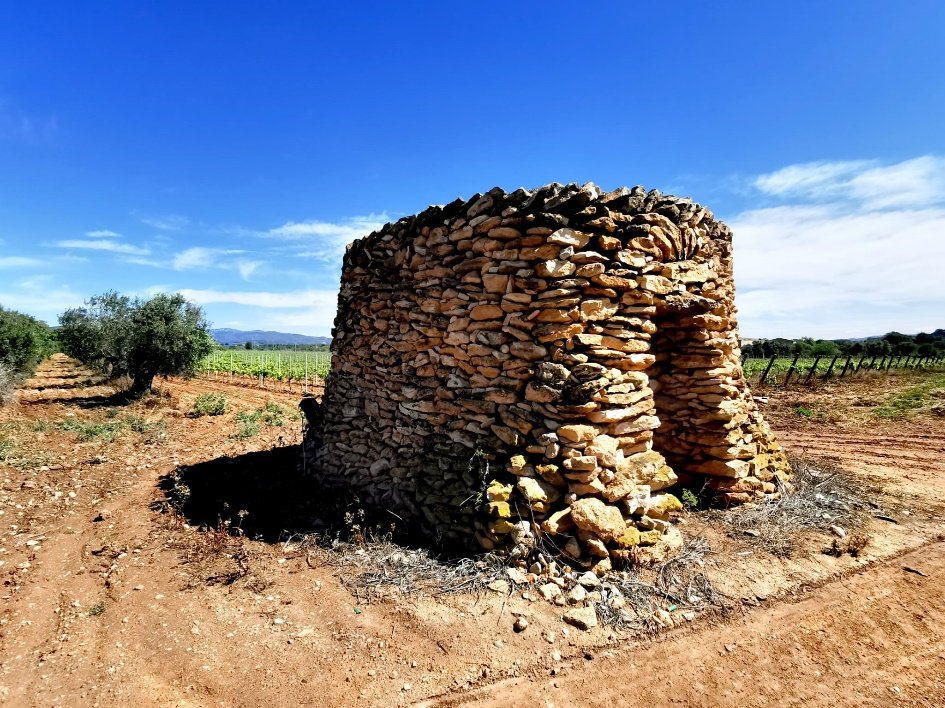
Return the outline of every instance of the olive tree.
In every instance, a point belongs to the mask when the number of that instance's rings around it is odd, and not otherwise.
[[[84,307],[68,310],[60,316],[59,338],[64,351],[87,364],[111,375],[128,375],[133,379],[129,392],[135,398],[150,390],[155,376],[192,374],[201,360],[212,351],[214,344],[201,308],[178,294],[158,294],[146,300],[128,298],[112,291],[89,299]]]
[[[132,309],[138,304],[129,298],[112,291],[89,298],[83,307],[70,309],[59,316],[60,327],[57,333],[63,351],[93,368],[115,377],[130,373],[128,367]]]

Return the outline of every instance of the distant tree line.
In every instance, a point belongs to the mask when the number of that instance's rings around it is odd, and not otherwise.
[[[855,356],[859,355],[876,356],[914,356],[935,358],[945,356],[945,329],[937,329],[931,333],[922,332],[915,335],[908,335],[897,332],[890,332],[882,336],[860,340],[843,339],[829,340],[807,338],[793,339],[778,338],[754,340],[742,347],[743,358],[769,358],[773,356],[791,356],[798,355],[802,357],[829,356]]]
[[[330,344],[262,344],[249,341],[244,343],[239,343],[228,345],[218,344],[218,348],[227,350],[236,349],[270,351],[280,351],[291,350],[304,351],[323,352],[330,351]]]

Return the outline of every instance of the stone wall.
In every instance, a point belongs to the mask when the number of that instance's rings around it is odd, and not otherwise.
[[[594,185],[550,185],[534,191],[497,189],[405,218],[351,244],[345,257],[334,335],[332,367],[321,408],[305,438],[306,466],[327,487],[353,490],[367,507],[387,511],[432,542],[501,549],[525,558],[536,545],[558,549],[600,569],[642,547],[674,537],[669,522],[680,501],[667,490],[684,484],[728,504],[776,493],[775,476],[787,479],[787,460],[756,408],[742,373],[735,313],[730,230],[698,203],[637,188],[603,193]]]

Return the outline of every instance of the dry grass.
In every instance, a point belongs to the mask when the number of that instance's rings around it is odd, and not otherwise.
[[[764,502],[721,511],[710,512],[711,516],[729,528],[733,534],[749,545],[779,557],[791,557],[795,551],[798,534],[806,530],[828,531],[834,525],[848,531],[862,525],[877,505],[868,499],[869,493],[840,469],[825,461],[815,464],[805,461],[793,460],[792,488],[781,485],[780,494]]]
[[[491,553],[453,560],[444,560],[431,556],[427,550],[406,548],[395,543],[388,538],[375,538],[360,543],[335,541],[325,546],[318,537],[308,536],[299,545],[306,550],[306,558],[310,566],[329,566],[336,569],[344,585],[359,598],[373,598],[386,595],[393,591],[403,595],[419,594],[442,595],[485,592],[491,582],[506,576],[507,561]]]
[[[620,629],[652,633],[665,626],[673,613],[702,612],[708,610],[725,611],[732,606],[731,600],[714,587],[706,572],[706,567],[711,550],[708,542],[703,537],[689,539],[677,555],[659,564],[645,574],[638,570],[609,574],[601,585],[601,599],[593,605],[602,624]]]

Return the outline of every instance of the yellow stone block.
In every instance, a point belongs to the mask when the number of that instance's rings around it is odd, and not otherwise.
[[[508,534],[515,526],[509,521],[505,519],[499,519],[490,523],[489,528],[490,532],[494,534],[501,535]]]
[[[489,485],[486,491],[486,496],[489,502],[506,502],[511,498],[513,487],[511,484],[505,485],[497,480],[492,480]]]
[[[616,541],[617,545],[621,548],[628,548],[636,546],[640,544],[640,539],[641,535],[639,530],[634,527],[628,527]]]
[[[651,546],[657,544],[661,537],[661,532],[657,530],[653,530],[649,531],[646,531],[639,534],[639,545],[644,546]]]
[[[498,501],[496,502],[490,502],[487,507],[490,515],[494,518],[511,518],[511,508],[508,502],[504,501]]]

